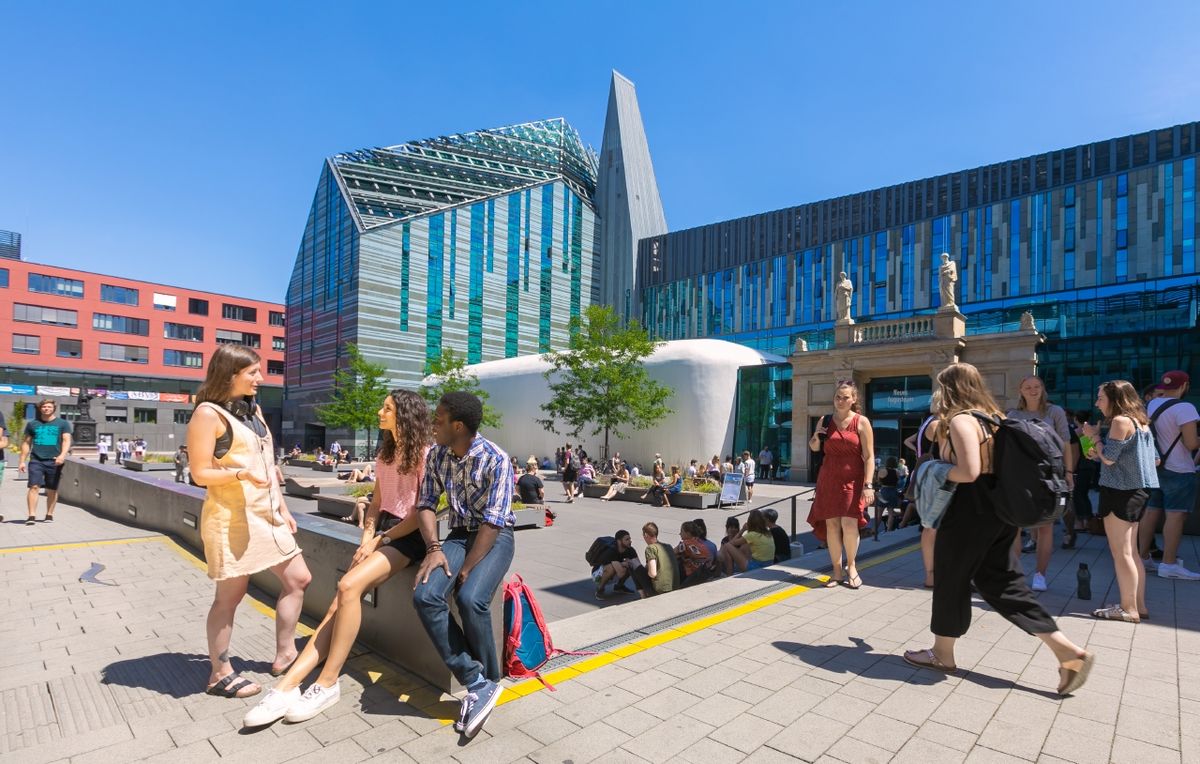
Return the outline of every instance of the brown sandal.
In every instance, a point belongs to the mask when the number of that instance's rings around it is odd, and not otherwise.
[[[923,650],[905,651],[903,655],[905,662],[918,668],[923,668],[940,671],[949,674],[957,671],[957,666],[947,666],[937,657],[931,649],[921,649]]]
[[[255,683],[232,672],[206,688],[206,694],[227,698],[246,698],[256,695],[261,691],[261,687]],[[252,687],[254,688],[252,692],[242,692]]]
[[[1071,694],[1083,686],[1087,679],[1095,660],[1095,653],[1085,652],[1082,657],[1060,664],[1060,683],[1057,690],[1058,694],[1063,697]],[[1069,668],[1067,664],[1078,664],[1078,668]]]

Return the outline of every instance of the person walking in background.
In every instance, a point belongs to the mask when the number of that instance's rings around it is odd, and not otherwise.
[[[1086,530],[1093,514],[1090,492],[1096,488],[1100,470],[1099,463],[1086,456],[1094,442],[1086,436],[1085,427],[1088,423],[1090,412],[1086,410],[1076,410],[1073,416],[1076,431],[1079,437],[1079,447],[1082,458],[1076,461],[1072,500],[1075,524],[1074,529],[1076,533]]]
[[[1148,616],[1145,598],[1146,573],[1137,554],[1138,529],[1151,489],[1158,487],[1155,446],[1148,419],[1136,390],[1124,380],[1105,382],[1098,390],[1096,406],[1109,423],[1108,437],[1101,439],[1099,426],[1084,424],[1081,431],[1094,443],[1086,457],[1100,461],[1099,489],[1100,493],[1099,514],[1103,521],[1120,593],[1120,603],[1092,611],[1097,618],[1137,623]]]
[[[887,458],[886,462],[876,470],[874,481],[877,487],[878,494],[876,504],[878,513],[876,520],[876,532],[881,518],[885,523],[886,531],[894,530],[899,514],[901,502],[900,491],[900,476],[896,457],[892,456]]]
[[[768,446],[764,445],[758,456],[759,477],[764,480],[770,479],[773,459],[773,454]]]
[[[377,414],[382,434],[375,463],[378,481],[365,515],[361,541],[325,615],[298,658],[283,677],[243,719],[244,727],[262,726],[282,718],[293,724],[311,719],[340,700],[339,677],[361,626],[363,596],[367,590],[380,586],[399,571],[424,558],[425,549],[417,524],[415,504],[431,439],[428,405],[413,391],[395,389],[386,396]],[[321,673],[302,695],[299,688],[305,678],[320,665]]]
[[[566,498],[567,503],[573,503],[575,497],[576,485],[578,478],[578,473],[577,458],[569,442],[562,451],[562,485]]]
[[[1140,552],[1147,570],[1156,568],[1150,558],[1150,549],[1158,522],[1165,515],[1163,534],[1163,557],[1156,570],[1159,577],[1186,580],[1200,580],[1200,573],[1187,569],[1177,556],[1185,521],[1196,504],[1197,479],[1193,455],[1200,446],[1197,428],[1200,415],[1192,404],[1182,400],[1191,386],[1188,373],[1176,370],[1163,375],[1156,391],[1158,397],[1152,399],[1147,406],[1151,430],[1154,435],[1159,462],[1157,473],[1159,487],[1151,491],[1144,520],[1140,528]]]
[[[748,503],[753,501],[753,492],[755,479],[757,474],[755,461],[751,456],[749,450],[744,450],[741,456],[741,460],[738,466],[743,476],[743,479],[746,486]]]
[[[175,471],[175,482],[187,484],[190,480],[190,473],[187,446],[186,444],[180,444],[174,457]]]
[[[958,486],[939,526],[934,557],[935,572],[931,616],[932,648],[906,651],[902,658],[911,665],[949,673],[956,672],[955,642],[969,630],[972,618],[972,586],[996,612],[1026,632],[1037,636],[1052,650],[1059,663],[1058,695],[1066,696],[1085,684],[1095,656],[1071,642],[1058,628],[1054,620],[1029,589],[1023,573],[1010,551],[1018,530],[999,519],[988,487],[1004,476],[993,475],[993,436],[970,411],[998,418],[1002,414],[977,369],[968,363],[952,363],[938,374],[937,381],[941,393],[937,411],[939,450],[954,466],[946,478]]]
[[[18,471],[24,474],[28,466],[27,499],[27,526],[35,524],[36,510],[40,491],[44,486],[46,493],[46,505],[45,522],[53,522],[62,470],[72,442],[72,428],[69,422],[57,416],[57,405],[53,400],[45,399],[38,404],[38,416],[26,424],[19,458]]]
[[[260,355],[246,346],[219,345],[211,358],[187,432],[192,476],[207,491],[199,524],[209,576],[216,584],[215,596],[207,618],[207,638],[211,667],[206,693],[228,698],[243,698],[259,693],[260,686],[236,674],[230,662],[229,649],[235,613],[247,590],[250,575],[269,569],[280,580],[280,593],[276,602],[276,642],[271,674],[282,675],[296,658],[295,631],[311,576],[295,538],[296,524],[281,493],[271,434],[254,399],[263,378]]]
[[[859,527],[864,507],[873,504],[875,500],[872,478],[874,470],[873,430],[868,419],[859,413],[858,389],[853,381],[841,381],[834,390],[834,414],[826,418],[824,439],[818,437],[819,430],[810,438],[809,447],[813,452],[823,449],[825,455],[808,518],[810,524],[824,523],[827,545],[834,569],[825,587],[832,587],[844,582],[852,589],[858,589],[863,584],[857,570],[856,559],[859,543]],[[843,549],[845,553],[845,566],[843,570]]]
[[[118,444],[117,461],[119,465],[130,458],[132,452],[130,442],[125,438],[121,438]]]
[[[515,517],[511,508],[513,483],[509,458],[503,450],[477,433],[484,412],[481,399],[462,390],[442,395],[433,422],[434,446],[429,452],[417,502],[419,523],[427,554],[416,575],[413,599],[417,613],[447,668],[467,690],[456,727],[470,739],[482,728],[501,694],[501,664],[496,652],[490,607],[494,594],[508,571],[513,557]],[[441,494],[447,497],[449,535],[439,541],[436,514]],[[449,597],[454,596],[461,624],[449,615]]]
[[[109,441],[104,438],[99,438],[97,442],[97,451],[99,459],[99,463],[103,465],[107,463],[110,447]]]
[[[1007,411],[1008,418],[1023,420],[1039,420],[1048,424],[1061,439],[1068,487],[1073,485],[1074,460],[1069,447],[1070,435],[1066,412],[1059,406],[1049,402],[1045,386],[1041,379],[1035,376],[1026,376],[1019,386],[1019,402],[1017,408]],[[1046,591],[1048,587],[1046,577],[1054,546],[1053,523],[1028,530],[1036,548],[1036,568],[1030,585],[1034,592]],[[1019,555],[1021,550],[1019,533],[1014,545],[1014,554]]]

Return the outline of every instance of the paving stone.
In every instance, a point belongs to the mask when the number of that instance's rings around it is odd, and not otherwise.
[[[614,749],[593,760],[593,764],[646,764],[646,760],[639,757],[623,749]]]
[[[373,755],[380,754],[391,751],[418,737],[417,733],[401,720],[394,719],[383,724],[379,725],[353,736],[354,741],[367,752]],[[488,723],[492,723],[495,719],[490,719]]]
[[[656,693],[635,703],[634,707],[651,714],[661,719],[668,719],[682,713],[687,709],[700,702],[700,699],[675,687],[668,687]]]
[[[915,736],[928,741],[960,751],[967,752],[973,747],[978,737],[977,734],[938,722],[930,720],[917,729]]]
[[[174,741],[165,730],[160,730],[126,740],[71,757],[71,764],[114,764],[144,759],[169,750],[176,748]]]
[[[650,761],[662,761],[676,755],[694,742],[707,736],[714,730],[713,726],[685,716],[680,715],[663,721],[654,728],[623,742],[620,746],[637,756]]]
[[[263,745],[244,749],[234,749],[229,753],[222,753],[221,762],[244,762],[248,764],[274,764],[278,762],[290,762],[300,757],[321,750],[322,746],[313,736],[305,733],[280,738],[275,737]]]
[[[520,729],[527,734],[536,739],[544,745],[549,745],[579,730],[578,726],[554,714],[550,714],[533,719],[523,724]]]
[[[1046,738],[1049,724],[1042,724],[1035,721],[1010,721],[994,717],[980,735],[977,746],[973,751],[977,750],[981,746],[1016,757],[1031,760],[1036,759]]]
[[[744,713],[751,707],[749,703],[719,693],[684,710],[686,715],[715,727],[719,727]]]
[[[169,750],[144,760],[149,764],[199,764],[203,762],[218,761],[220,757],[206,739],[197,741],[188,745]]]
[[[876,705],[860,699],[845,695],[839,692],[828,698],[824,702],[816,704],[812,709],[814,713],[849,724],[854,725],[858,723],[874,712]]]
[[[1094,762],[1107,761],[1110,755],[1114,733],[1112,726],[1060,713],[1055,719],[1041,750],[1042,754],[1056,757],[1065,761],[1087,764]]]
[[[711,737],[707,737],[697,741],[680,752],[675,758],[669,761],[687,762],[687,764],[736,764],[746,759],[746,754],[732,747],[722,744]]]
[[[828,755],[841,761],[865,764],[885,764],[892,759],[892,752],[855,738],[845,737],[833,744],[828,751]]]
[[[767,742],[770,747],[797,757],[810,761],[824,753],[849,730],[850,726],[812,713],[800,717],[797,721],[785,728]]]
[[[862,723],[856,725],[847,733],[849,737],[853,737],[893,753],[899,751],[915,733],[918,727],[883,716],[868,716]],[[831,752],[836,756],[836,752]]]
[[[344,739],[333,744],[300,756],[290,761],[300,764],[328,764],[335,761],[339,764],[350,764],[367,759],[370,755],[350,739]]]
[[[768,698],[753,705],[747,712],[782,725],[789,725],[821,703],[832,702],[831,698],[824,697],[793,687],[785,687]]]
[[[732,719],[716,730],[709,737],[711,739],[747,754],[761,747],[783,730],[781,725],[747,713]]]
[[[454,758],[462,764],[505,764],[522,758],[544,746],[541,742],[518,730],[507,729],[486,740],[481,741],[475,740],[454,754]]]
[[[585,764],[618,747],[630,739],[627,734],[610,726],[604,722],[598,722],[576,731],[530,754],[530,758],[539,764],[561,764],[565,760],[570,760],[575,764]],[[414,757],[423,762],[425,758]]]
[[[1162,707],[1156,712],[1123,705],[1117,721],[1116,732],[1119,736],[1142,741],[1153,745],[1177,750],[1179,745],[1179,722],[1174,707]]]
[[[236,729],[224,716],[216,715],[200,721],[196,721],[169,729],[169,733],[178,747],[183,748],[188,746],[192,743],[201,740],[207,741],[208,738]]]
[[[937,743],[914,735],[892,759],[893,764],[958,764],[966,759],[967,753]]]
[[[607,717],[606,722],[632,736],[637,736],[648,730],[656,727],[662,723],[660,719],[650,714],[635,708],[626,707]]]
[[[561,707],[554,713],[581,727],[586,727],[594,722],[603,720],[620,710],[631,706],[639,700],[638,696],[616,687],[609,687],[594,692],[589,696]]]

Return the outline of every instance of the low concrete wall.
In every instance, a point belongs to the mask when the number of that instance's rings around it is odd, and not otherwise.
[[[117,521],[174,536],[203,556],[203,547],[198,528],[205,492],[202,488],[157,481],[148,481],[72,457],[66,463],[60,485],[59,500]],[[411,603],[416,567],[412,565],[375,590],[364,606],[359,641],[446,692],[458,690],[456,682],[437,654]],[[297,539],[314,580],[305,595],[304,614],[320,621],[335,595],[338,580],[345,571],[361,538],[357,527],[327,529],[305,514],[296,514]],[[491,608],[497,654],[502,656],[503,632],[502,594],[499,587]],[[252,584],[276,597],[280,584],[273,574],[265,572],[251,576]]]

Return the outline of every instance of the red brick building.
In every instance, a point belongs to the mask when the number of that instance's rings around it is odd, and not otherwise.
[[[27,412],[37,399],[56,396],[67,419],[80,415],[74,399],[82,389],[98,396],[90,406],[101,436],[146,438],[152,450],[172,450],[181,441],[191,406],[182,396],[194,393],[218,344],[235,343],[252,346],[262,355],[265,383],[259,397],[272,428],[277,430],[282,396],[285,324],[283,305],[12,259],[0,259],[0,411],[10,418],[14,403],[25,403]]]

